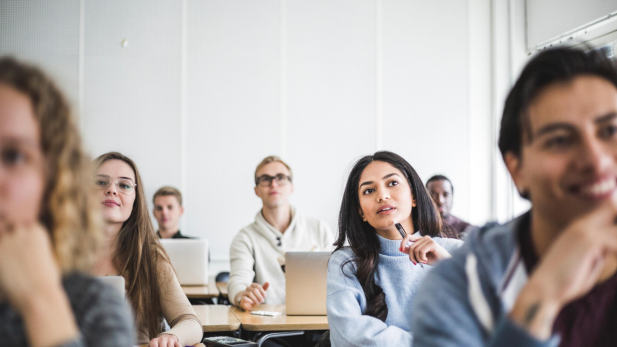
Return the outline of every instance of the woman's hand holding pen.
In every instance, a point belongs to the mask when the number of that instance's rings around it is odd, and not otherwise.
[[[429,236],[406,235],[403,239],[401,243],[400,251],[409,254],[410,259],[415,266],[417,263],[423,264],[433,265],[438,261],[452,257],[449,253]]]

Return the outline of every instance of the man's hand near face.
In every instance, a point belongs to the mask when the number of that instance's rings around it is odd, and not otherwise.
[[[614,195],[612,200],[608,201],[600,207],[576,220],[563,230],[549,248],[540,261],[537,268],[521,291],[513,309],[510,314],[510,318],[524,328],[531,334],[541,339],[546,339],[551,336],[553,324],[561,309],[569,303],[585,295],[599,282],[613,275],[617,267],[617,226],[615,222],[617,215],[617,199]]]

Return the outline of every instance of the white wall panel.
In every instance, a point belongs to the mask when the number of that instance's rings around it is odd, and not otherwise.
[[[338,214],[345,181],[351,162],[360,156],[372,153],[376,148],[375,127],[376,105],[376,11],[375,1],[341,1],[322,0],[318,1],[287,1],[285,53],[287,61],[286,80],[288,131],[288,158],[295,172],[295,188],[293,203],[307,215],[325,220],[336,235]]]
[[[212,259],[228,259],[230,242],[242,227],[254,221],[255,214],[261,209],[261,201],[254,193],[254,168],[265,156],[280,154],[280,1],[189,1],[188,13],[187,64],[187,172],[185,225],[188,233],[208,238],[211,244]]]
[[[453,0],[431,1],[383,1],[383,51],[383,140],[384,148],[400,154],[408,160],[425,182],[433,174],[444,174],[451,179],[455,188],[453,213],[466,220],[469,214],[468,167],[469,132],[468,123],[468,1]]]
[[[150,207],[152,194],[163,185],[180,186],[180,167],[180,66],[181,14],[179,1],[158,1],[87,0],[85,9],[84,86],[84,118],[82,124],[83,134],[89,149],[94,156],[110,151],[118,151],[132,158],[140,169]],[[121,44],[124,39],[128,39],[128,46],[124,49]]]
[[[0,55],[12,55],[18,58],[38,65],[51,75],[73,105],[78,105],[79,71],[78,67],[79,55],[79,0],[38,1],[34,0],[2,0],[0,4]]]
[[[182,225],[183,233],[210,239],[216,270],[228,268],[229,244],[240,228],[252,222],[262,203],[253,193],[255,167],[266,155],[281,155],[294,169],[295,191],[291,201],[305,214],[326,221],[335,233],[342,192],[350,165],[359,157],[383,149],[395,151],[409,160],[424,180],[436,172],[450,176],[456,188],[454,213],[466,219],[471,208],[470,177],[476,168],[470,166],[469,88],[486,88],[486,82],[470,83],[469,0],[402,1],[380,0],[237,0],[130,1],[110,0],[83,0],[83,44],[80,57],[80,0],[35,1],[0,1],[0,53],[12,53],[40,64],[60,81],[75,105],[79,94],[79,79],[83,80],[83,113],[81,125],[86,143],[93,156],[109,151],[121,151],[136,161],[143,176],[148,200],[161,185],[173,185],[183,189],[186,210]],[[485,138],[472,142],[481,151]],[[477,167],[486,175],[491,163]],[[473,159],[476,164],[487,156],[483,152]],[[123,39],[129,40],[126,49],[120,45]],[[476,116],[474,125],[482,121],[482,116]]]

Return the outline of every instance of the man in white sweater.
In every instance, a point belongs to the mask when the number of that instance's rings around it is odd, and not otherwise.
[[[279,258],[283,259],[287,251],[331,251],[334,240],[332,232],[324,222],[301,215],[288,201],[293,189],[291,168],[278,157],[271,156],[264,159],[257,167],[255,173],[255,194],[262,199],[263,207],[257,214],[253,223],[243,228],[233,240],[230,248],[231,268],[228,286],[229,297],[236,306],[249,310],[260,304],[285,304],[285,275],[279,263]]]

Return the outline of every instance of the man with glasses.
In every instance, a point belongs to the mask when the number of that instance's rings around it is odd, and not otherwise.
[[[255,194],[262,200],[263,206],[257,214],[253,223],[243,228],[234,239],[230,247],[231,268],[228,286],[229,297],[233,304],[246,310],[250,310],[259,304],[285,304],[285,275],[281,266],[287,251],[322,251],[331,250],[334,240],[332,232],[324,222],[301,215],[289,202],[289,197],[293,191],[292,174],[288,165],[275,155],[264,159],[257,167],[255,173]]]

